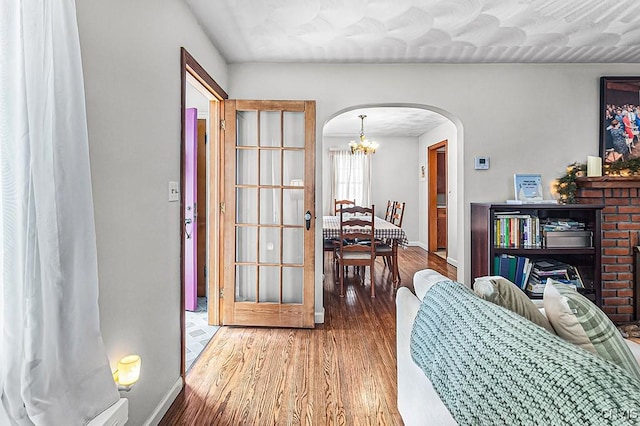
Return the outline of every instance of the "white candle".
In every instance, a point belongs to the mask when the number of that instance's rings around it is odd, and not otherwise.
[[[593,156],[587,156],[587,177],[597,177],[602,176],[602,161],[601,157]]]

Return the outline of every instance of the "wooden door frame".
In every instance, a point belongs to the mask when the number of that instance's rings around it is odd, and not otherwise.
[[[209,254],[207,262],[207,277],[209,294],[208,305],[214,309],[209,309],[209,323],[219,323],[219,292],[218,288],[221,278],[222,240],[222,228],[217,206],[222,203],[223,197],[221,182],[223,182],[223,169],[220,162],[224,157],[222,152],[223,148],[224,132],[219,123],[224,114],[224,104],[223,100],[228,98],[227,94],[185,48],[180,47],[181,99],[180,170],[181,183],[180,204],[180,312],[181,362],[180,373],[184,387],[185,379],[185,312],[184,305],[185,301],[184,262],[184,207],[185,181],[181,178],[184,174],[185,150],[185,124],[187,74],[195,78],[217,101],[211,101],[209,109],[209,145],[219,149],[210,149],[210,160],[207,168],[209,171],[208,192],[210,203],[207,209],[208,215],[209,231],[208,240]],[[214,276],[218,278],[212,280]]]
[[[448,140],[444,140],[427,147],[428,171],[428,192],[427,196],[428,204],[428,252],[436,252],[438,248],[437,241],[437,155],[439,149],[444,148],[445,156],[445,177],[447,172],[447,165],[448,159],[447,148]],[[447,184],[447,189],[444,193],[448,193],[448,181]]]

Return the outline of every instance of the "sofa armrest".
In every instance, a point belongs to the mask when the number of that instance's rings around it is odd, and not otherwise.
[[[414,274],[413,282],[416,296],[421,301],[423,300],[424,296],[429,289],[434,285],[439,282],[450,280],[447,277],[433,270],[429,269],[426,269],[418,271]]]
[[[446,426],[457,424],[435,391],[431,383],[423,372],[414,362],[411,356],[410,347],[411,335],[414,321],[421,304],[420,300],[406,287],[402,287],[397,290],[396,299],[397,353],[398,409],[406,426],[430,424]]]

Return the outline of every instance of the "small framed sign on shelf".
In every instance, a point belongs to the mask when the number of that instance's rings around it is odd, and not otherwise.
[[[515,200],[525,203],[530,202],[538,202],[543,201],[543,192],[541,174],[514,174],[514,186]]]

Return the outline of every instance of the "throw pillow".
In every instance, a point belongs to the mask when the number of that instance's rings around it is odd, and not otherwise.
[[[477,277],[474,283],[474,292],[480,297],[495,304],[503,307],[529,320],[555,334],[554,329],[547,319],[539,310],[536,306],[519,287],[505,278],[500,276]]]
[[[595,305],[589,300],[571,287],[549,278],[545,287],[543,298],[546,315],[558,335],[566,340],[579,346],[623,368],[636,378],[640,380],[640,367],[618,330],[609,318]]]

